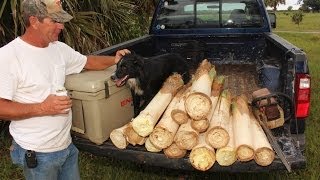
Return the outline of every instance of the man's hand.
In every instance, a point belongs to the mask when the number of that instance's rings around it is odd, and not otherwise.
[[[67,96],[62,96],[50,95],[40,104],[41,110],[45,113],[43,114],[49,115],[64,114],[68,114],[70,109],[72,105],[72,103],[71,99]]]
[[[121,49],[123,50],[119,50],[116,52],[115,59],[115,64],[119,63],[118,62],[124,55],[132,53],[127,49]]]

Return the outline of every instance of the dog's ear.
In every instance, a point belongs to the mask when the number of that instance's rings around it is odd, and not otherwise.
[[[134,65],[139,66],[143,66],[144,62],[143,59],[144,58],[140,56],[136,54],[132,56],[135,57],[133,59]]]
[[[136,55],[135,51],[131,50],[130,49],[130,54],[135,55]]]
[[[129,57],[135,54],[132,53],[134,52],[130,50],[130,53],[126,54],[125,53],[117,63],[117,66],[124,58]]]

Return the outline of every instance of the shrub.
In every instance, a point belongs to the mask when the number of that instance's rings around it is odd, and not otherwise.
[[[299,26],[299,25],[302,21],[303,20],[303,16],[304,16],[301,11],[297,11],[299,12],[295,12],[292,16],[292,20],[291,18],[292,22],[293,22]]]

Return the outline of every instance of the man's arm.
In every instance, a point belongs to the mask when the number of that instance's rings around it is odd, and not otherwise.
[[[117,51],[115,56],[103,56],[91,55],[87,56],[87,60],[86,64],[84,68],[88,70],[102,70],[115,64],[126,54],[130,53],[130,51],[126,49],[121,50]]]
[[[41,116],[52,115],[61,114],[65,114],[69,113],[66,110],[71,108],[72,104],[71,99],[67,96],[60,96],[50,95],[41,103],[25,104],[12,101],[0,98],[0,119],[7,120],[20,120],[32,117]]]

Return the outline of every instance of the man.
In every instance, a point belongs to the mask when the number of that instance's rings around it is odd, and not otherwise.
[[[71,125],[71,101],[69,97],[64,95],[60,96],[56,95],[56,90],[64,86],[65,79],[65,75],[75,73],[79,73],[83,68],[89,70],[101,70],[115,64],[124,54],[130,53],[127,49],[118,51],[115,56],[85,56],[63,43],[58,41],[58,37],[61,31],[64,27],[63,23],[71,20],[72,16],[65,12],[61,6],[60,0],[23,0],[22,7],[25,22],[27,27],[25,32],[22,36],[15,39],[0,49],[0,119],[11,121],[10,128],[10,133],[14,139],[11,148],[11,157],[14,164],[17,164],[23,168],[26,179],[80,179],[78,167],[78,151],[71,141],[70,131]]]

